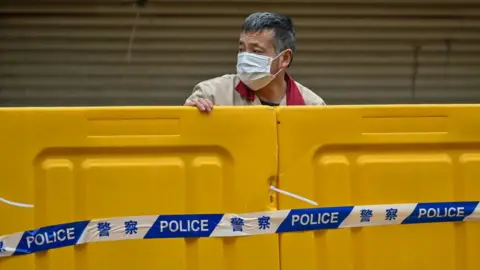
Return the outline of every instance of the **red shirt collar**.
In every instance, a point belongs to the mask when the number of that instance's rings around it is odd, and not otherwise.
[[[305,105],[305,102],[295,82],[291,76],[285,73],[285,80],[287,84],[286,97],[287,105],[291,106],[300,105]],[[252,90],[246,85],[245,85],[241,80],[235,88],[235,89],[241,96],[249,101],[255,101],[255,94],[253,90]]]

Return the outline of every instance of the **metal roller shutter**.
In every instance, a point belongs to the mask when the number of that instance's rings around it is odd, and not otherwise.
[[[276,11],[292,16],[297,27],[298,51],[290,72],[300,82],[318,93],[330,104],[480,102],[480,1],[452,0],[411,1],[377,0],[354,1],[290,0],[262,1],[150,0],[143,6],[119,0],[34,0],[2,0],[0,4],[0,106],[23,105],[169,105],[182,104],[196,83],[222,74],[234,72],[239,28],[246,15],[256,11]]]

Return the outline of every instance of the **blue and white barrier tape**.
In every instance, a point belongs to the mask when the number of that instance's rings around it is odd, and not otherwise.
[[[0,237],[0,257],[28,254],[51,249],[94,242],[135,239],[205,237],[221,237],[244,236],[292,232],[356,227],[444,222],[480,221],[480,206],[478,201],[470,202],[455,202],[431,203],[376,205],[299,209],[240,214],[194,214],[126,217],[75,222],[45,227],[30,231],[21,232]]]

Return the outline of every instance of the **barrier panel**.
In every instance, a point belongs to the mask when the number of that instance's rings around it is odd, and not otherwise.
[[[480,270],[480,263],[475,256],[480,250],[480,223],[455,223],[451,221],[480,221],[480,106],[402,106],[300,107],[272,109],[267,107],[239,108],[217,108],[208,117],[192,108],[46,108],[0,109],[0,258],[0,270],[11,269],[157,269],[353,269],[395,269]],[[293,198],[277,194],[281,211],[275,211],[275,198],[269,191],[269,185],[277,186],[277,174],[279,187],[318,202],[321,208],[301,209],[312,206]],[[232,218],[242,219],[244,230],[235,230]],[[35,252],[29,255],[5,257],[14,254]],[[170,238],[176,239],[146,240],[142,238]],[[260,218],[271,218],[261,225]],[[393,224],[411,225],[372,227]],[[256,235],[251,237],[228,236]]]
[[[329,106],[321,108],[298,107],[278,109],[279,173],[279,187],[313,200],[321,206],[359,205],[478,200],[480,195],[480,106],[433,106]],[[280,238],[281,270],[303,269],[342,270],[364,269],[373,270],[394,269],[451,270],[480,270],[480,261],[477,257],[480,252],[480,223],[440,223],[377,227],[367,227],[282,234]],[[358,209],[357,222],[367,225],[374,220],[392,221],[402,218],[395,206],[381,210],[369,206]],[[461,219],[466,215],[463,207],[427,207],[417,213],[419,218],[435,221],[447,216]],[[338,226],[339,220],[333,211],[321,214],[300,216],[297,222],[313,225]],[[280,209],[310,207],[306,203],[280,194],[278,201]]]
[[[272,108],[257,107],[246,110],[239,108],[217,108],[209,115],[200,114],[193,108],[176,108],[124,107],[120,108],[34,108],[0,109],[0,236],[46,226],[85,220],[165,214],[183,214],[272,211],[268,182],[277,174],[276,114]],[[30,255],[0,258],[0,270],[20,269],[24,270],[129,269],[279,269],[278,235],[263,235],[249,238],[204,238],[119,241],[78,245],[38,252]],[[67,226],[47,235],[39,234],[23,243],[38,248],[64,241],[75,241],[80,237],[74,227]],[[121,230],[133,237],[146,232],[134,219],[114,225],[107,223],[97,226],[99,237],[109,237]],[[181,230],[186,231],[203,229],[192,222],[188,224],[169,223],[163,229],[172,231]]]

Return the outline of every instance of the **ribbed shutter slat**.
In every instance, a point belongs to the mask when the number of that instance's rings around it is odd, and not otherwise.
[[[217,0],[149,0],[145,7],[135,7],[133,2],[113,0],[3,0],[0,4],[0,106],[85,105],[181,105],[198,82],[235,71],[236,54],[240,25],[250,12],[269,10],[284,13],[292,17],[297,27],[297,53],[289,72],[301,83],[318,93],[330,104],[480,102],[480,0],[390,0],[376,1],[344,0],[340,1],[306,0],[223,1]]]

